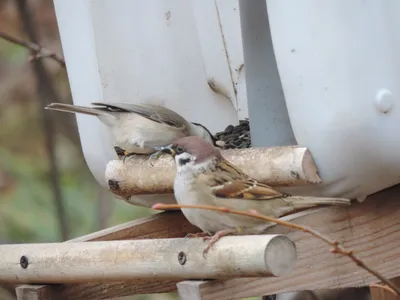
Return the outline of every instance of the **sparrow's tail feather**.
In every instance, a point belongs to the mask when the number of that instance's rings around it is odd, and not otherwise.
[[[45,107],[45,109],[60,111],[74,113],[79,113],[96,116],[103,115],[105,112],[99,109],[95,108],[86,107],[74,105],[59,103],[52,103]]]
[[[289,196],[291,197],[285,198],[285,201],[289,202],[293,207],[298,208],[305,208],[323,206],[331,206],[335,205],[342,206],[348,206],[351,204],[351,200],[343,198],[317,197]]]

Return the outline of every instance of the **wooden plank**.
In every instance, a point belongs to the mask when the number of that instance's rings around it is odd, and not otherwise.
[[[349,208],[324,208],[316,213],[298,218],[292,222],[309,226],[343,243],[346,248],[352,249],[371,267],[377,270],[388,278],[400,276],[400,188],[399,185],[369,197],[362,203],[356,203]],[[296,244],[298,259],[295,270],[288,275],[278,278],[239,279],[206,281],[199,285],[199,292],[203,300],[220,299],[233,299],[297,291],[367,286],[372,283],[377,282],[376,278],[357,266],[348,258],[328,252],[329,246],[305,233],[277,226],[270,229],[268,233],[286,233]],[[181,283],[180,288],[185,287]]]
[[[372,288],[370,289],[371,295],[371,299],[374,300],[399,300],[400,298],[400,296],[397,296],[390,292],[384,289],[380,288]],[[397,286],[400,286],[400,277],[395,278],[391,279]],[[400,266],[398,266],[399,267],[400,269]]]
[[[70,240],[65,242],[101,241],[117,240],[140,239],[171,238],[176,238],[185,236],[188,233],[192,233],[201,232],[198,228],[189,223],[180,211],[166,211],[149,216],[151,217],[142,218],[112,227],[93,233]]]
[[[202,300],[200,293],[200,285],[204,282],[202,281],[184,281],[177,284],[178,293],[180,300]]]
[[[17,299],[20,300],[51,300],[55,299],[54,289],[50,286],[44,285],[22,285],[18,287],[17,286],[16,291]]]

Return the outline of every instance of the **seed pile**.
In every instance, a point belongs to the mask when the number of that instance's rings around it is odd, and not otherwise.
[[[224,141],[223,149],[236,149],[251,148],[251,138],[250,131],[249,122],[246,118],[246,120],[240,120],[239,125],[235,126],[231,125],[227,126],[225,130],[221,132],[216,133],[215,136],[218,140]]]

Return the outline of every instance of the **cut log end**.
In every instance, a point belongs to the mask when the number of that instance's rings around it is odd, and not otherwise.
[[[304,174],[302,174],[305,179],[309,182],[313,184],[318,184],[322,182],[322,181],[318,173],[318,170],[314,160],[311,153],[308,149],[305,149],[302,162],[302,166],[301,170],[303,170]]]
[[[290,273],[294,266],[294,262],[296,261],[297,257],[295,244],[287,237],[282,235],[273,237],[266,248],[265,253],[265,264],[269,269],[272,275],[277,276],[282,276]]]

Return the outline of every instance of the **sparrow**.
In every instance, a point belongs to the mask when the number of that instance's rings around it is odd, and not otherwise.
[[[198,123],[190,123],[177,113],[165,107],[158,105],[148,104],[106,103],[94,102],[92,107],[87,107],[58,103],[52,103],[44,109],[75,113],[80,113],[95,116],[103,123],[108,126],[111,130],[114,142],[114,149],[119,157],[127,157],[136,154],[149,154],[153,153],[162,146],[170,144],[177,139],[187,136],[198,136],[211,144],[215,144],[217,141],[206,127]]]
[[[260,183],[226,160],[218,149],[196,136],[189,136],[180,139],[158,151],[170,154],[174,157],[177,171],[174,181],[174,194],[178,204],[191,205],[211,205],[230,209],[246,211],[256,211],[261,214],[277,218],[302,210],[320,206],[343,205],[350,205],[352,200],[339,198],[312,198],[285,194],[265,184]],[[275,224],[254,218],[207,210],[182,208],[182,212],[189,222],[204,231],[196,236],[202,236],[210,240],[204,254],[223,236],[231,234],[259,234]]]

